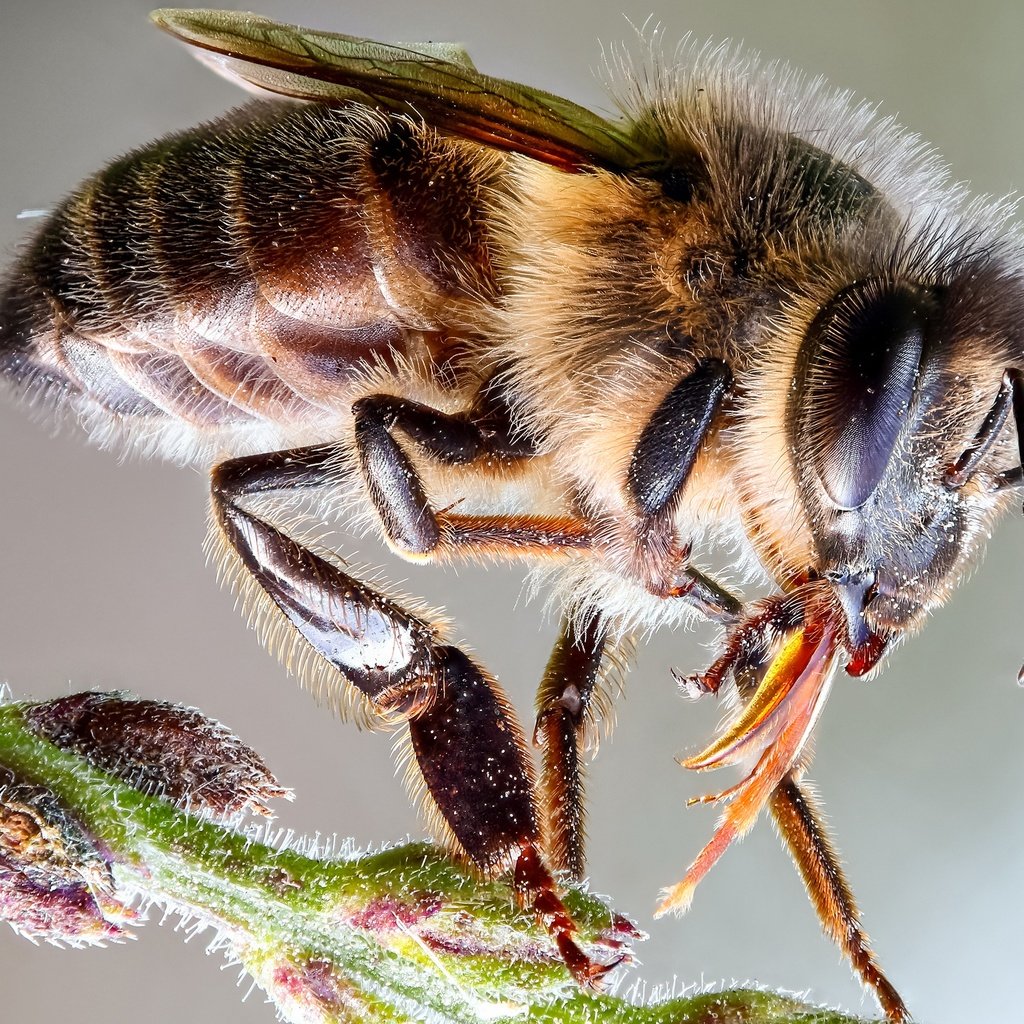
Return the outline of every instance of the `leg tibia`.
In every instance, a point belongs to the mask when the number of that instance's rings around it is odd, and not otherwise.
[[[369,700],[376,712],[386,717],[406,717],[433,699],[431,678],[423,670],[424,654],[436,641],[433,627],[264,521],[231,505],[217,507],[217,520],[224,537],[248,574],[316,654]]]
[[[580,754],[589,707],[599,676],[605,645],[605,630],[593,616],[580,631],[567,619],[549,660],[537,696],[537,719],[534,741],[543,746],[542,798],[544,807],[544,830],[546,851],[554,868],[568,872],[574,878],[582,878],[585,864],[584,772]]]
[[[362,413],[357,405],[355,425],[356,446],[369,497],[379,513],[386,535],[399,549],[412,555],[426,554],[436,547],[440,538],[440,529],[412,462],[390,432],[384,419]]]

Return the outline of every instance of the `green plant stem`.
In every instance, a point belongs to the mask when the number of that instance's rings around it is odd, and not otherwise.
[[[470,1024],[483,1020],[508,1018],[556,1024],[581,1021],[596,1024],[774,1024],[816,1021],[820,1024],[855,1024],[852,1017],[808,1007],[774,993],[740,990],[639,1005],[614,996],[587,994],[575,986],[543,929],[517,906],[507,885],[483,881],[431,845],[411,844],[368,855],[323,860],[294,849],[276,849],[231,829],[188,814],[89,765],[82,757],[38,736],[25,719],[26,704],[0,707],[0,764],[21,784],[43,786],[88,835],[112,872],[115,900],[123,904],[154,902],[216,929],[227,951],[242,963],[287,1019],[309,1021],[440,1021]],[[584,946],[605,943],[616,934],[616,918],[601,902],[577,888],[565,894]]]

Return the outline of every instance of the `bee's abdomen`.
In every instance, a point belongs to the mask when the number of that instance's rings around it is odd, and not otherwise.
[[[267,422],[284,426],[325,421],[325,410],[343,411],[356,378],[399,357],[442,358],[460,332],[453,324],[472,322],[470,307],[492,291],[483,194],[500,172],[500,161],[439,138],[420,124],[360,109],[259,105],[203,128],[155,143],[115,163],[86,183],[53,214],[24,255],[0,299],[0,372],[27,385],[73,396],[76,402],[127,421],[171,419],[210,434]]]

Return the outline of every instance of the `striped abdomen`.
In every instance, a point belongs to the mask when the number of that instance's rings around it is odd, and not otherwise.
[[[261,104],[199,129],[161,140],[116,162],[86,183],[50,218],[9,279],[0,302],[0,368],[5,376],[67,394],[84,412],[104,411],[129,425],[172,420],[212,439],[270,423],[302,433],[346,410],[353,380],[370,367],[405,357],[430,365],[448,359],[471,330],[473,311],[494,294],[482,194],[498,182],[503,160],[477,147],[441,139],[425,127],[356,106],[344,108]]]

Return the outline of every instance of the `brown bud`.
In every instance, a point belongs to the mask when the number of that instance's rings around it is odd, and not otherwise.
[[[26,721],[35,731],[62,749],[78,753],[92,766],[114,776],[142,793],[163,797],[181,809],[220,820],[231,819],[245,812],[270,815],[266,801],[291,794],[280,786],[260,756],[225,727],[194,709],[170,703],[136,699],[116,693],[82,693],[32,706],[26,710]]]

